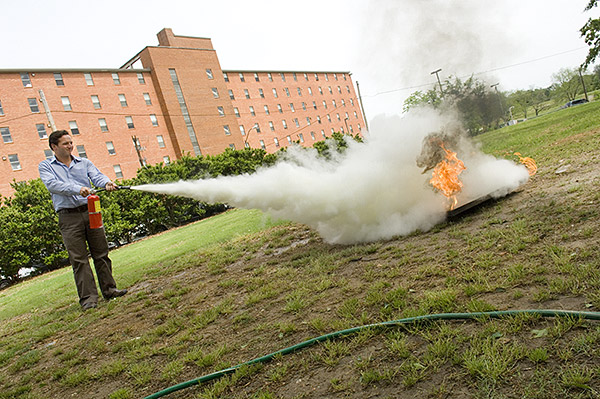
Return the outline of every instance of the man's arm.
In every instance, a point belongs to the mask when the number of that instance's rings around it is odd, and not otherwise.
[[[87,174],[92,183],[97,187],[104,187],[108,191],[112,191],[116,189],[115,185],[107,176],[100,172],[94,164],[90,161],[86,159],[87,170]]]
[[[44,161],[39,164],[38,170],[42,181],[50,192],[55,194],[68,195],[75,195],[80,194],[80,190],[83,188],[79,184],[71,182],[67,182],[59,180],[56,174],[53,170],[49,162]]]

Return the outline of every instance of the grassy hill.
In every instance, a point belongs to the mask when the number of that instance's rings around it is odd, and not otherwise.
[[[540,171],[518,192],[497,201],[489,202],[425,232],[369,244],[348,246],[325,244],[315,232],[300,224],[275,223],[258,211],[236,210],[129,245],[112,253],[118,285],[130,287],[130,294],[83,313],[79,308],[70,269],[56,271],[0,292],[0,398],[142,398],[173,385],[238,364],[321,335],[361,325],[435,313],[533,309],[600,311],[600,172],[600,101],[553,113],[477,137],[486,152],[511,158],[516,151],[536,159]],[[575,317],[545,318],[525,314],[498,319],[448,320],[370,329],[319,344],[261,365],[245,367],[219,380],[173,393],[168,398],[596,398],[600,391],[600,323]]]

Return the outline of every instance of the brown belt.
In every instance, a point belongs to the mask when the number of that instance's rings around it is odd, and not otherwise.
[[[57,213],[77,213],[86,212],[88,211],[88,207],[87,204],[77,207],[73,208],[63,208],[58,210]]]

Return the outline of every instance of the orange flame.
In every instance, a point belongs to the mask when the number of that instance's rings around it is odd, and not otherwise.
[[[520,153],[516,152],[513,154],[518,156],[520,160],[520,162],[524,164],[528,170],[530,176],[536,175],[537,169],[536,161],[529,157],[522,157]]]
[[[446,158],[438,163],[433,170],[430,184],[452,201],[450,208],[450,210],[454,209],[458,201],[455,195],[462,190],[463,185],[458,176],[466,168],[461,160],[456,157],[457,153],[446,149],[442,143],[441,147],[446,152]]]

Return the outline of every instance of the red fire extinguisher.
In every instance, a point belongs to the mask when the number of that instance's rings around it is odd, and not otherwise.
[[[87,197],[90,227],[92,229],[102,228],[103,226],[99,196],[95,194],[92,194]]]

